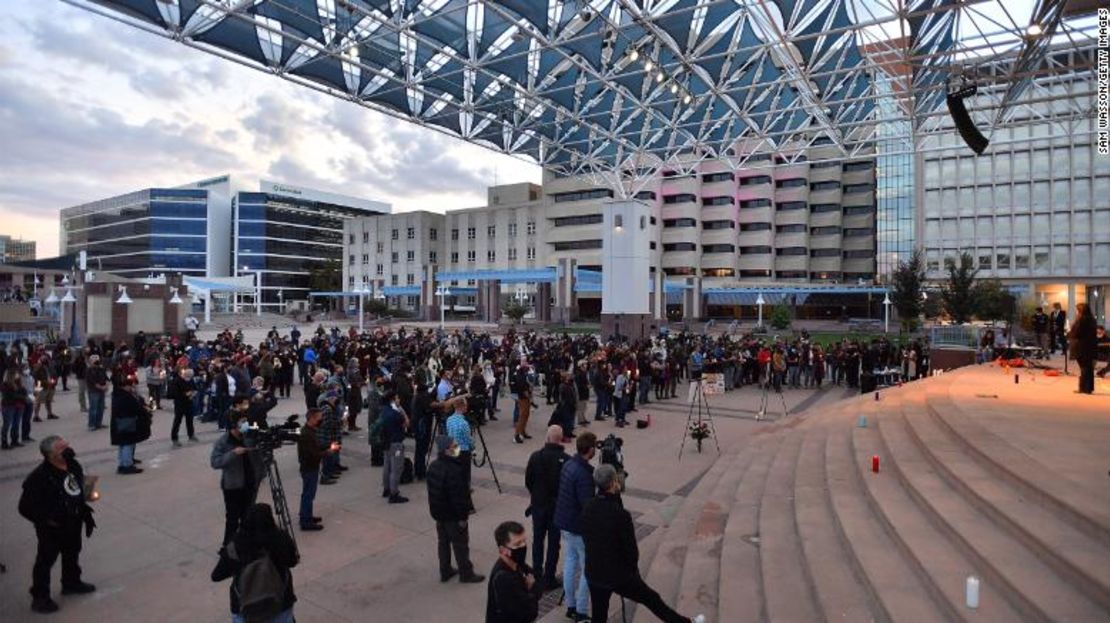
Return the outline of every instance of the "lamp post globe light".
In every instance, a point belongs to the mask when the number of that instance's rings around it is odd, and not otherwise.
[[[446,298],[451,295],[450,287],[443,285],[437,288],[435,294],[440,297],[441,303],[441,313],[440,326],[441,332],[444,328],[445,322]]]
[[[758,321],[757,326],[762,328],[763,324],[763,307],[766,302],[761,292],[757,295],[756,304],[758,307]]]
[[[882,303],[884,306],[884,333],[889,333],[890,306],[892,303],[889,296],[889,291],[885,293]]]

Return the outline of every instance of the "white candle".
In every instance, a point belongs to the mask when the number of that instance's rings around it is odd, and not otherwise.
[[[976,609],[979,604],[979,596],[980,580],[975,576],[968,576],[966,583],[966,600],[968,608]]]

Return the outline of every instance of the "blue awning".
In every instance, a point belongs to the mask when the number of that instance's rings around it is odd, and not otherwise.
[[[256,288],[252,285],[241,285],[219,281],[215,281],[191,277],[183,277],[183,283],[189,288],[205,292],[214,293],[252,293],[256,292]]]
[[[533,269],[509,269],[501,270],[497,269],[465,271],[441,271],[436,274],[436,281],[499,281],[503,283],[553,283],[556,279],[556,269],[552,267]]]
[[[420,295],[421,291],[421,286],[384,286],[381,291],[387,296],[405,296]]]
[[[709,305],[757,305],[756,300],[762,293],[765,305],[774,305],[793,302],[803,305],[810,295],[846,295],[887,294],[887,289],[882,287],[842,286],[813,286],[799,285],[797,286],[784,286],[713,288],[702,290]]]
[[[358,297],[360,294],[364,296],[370,297],[374,294],[371,292],[347,291],[314,291],[309,293],[309,297],[331,297],[335,298],[342,297]]]

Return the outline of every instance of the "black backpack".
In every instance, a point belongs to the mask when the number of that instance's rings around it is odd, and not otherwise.
[[[264,549],[259,556],[243,565],[235,581],[235,589],[239,599],[239,614],[248,623],[262,623],[270,620],[282,611],[287,588],[287,579]],[[227,545],[227,555],[237,561],[237,555],[233,542]]]

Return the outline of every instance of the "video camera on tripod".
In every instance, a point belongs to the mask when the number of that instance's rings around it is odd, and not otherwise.
[[[244,434],[244,441],[246,446],[262,451],[272,451],[284,445],[291,445],[296,443],[300,435],[299,414],[289,415],[284,423],[266,427],[260,427],[256,424],[251,426],[249,430]]]

